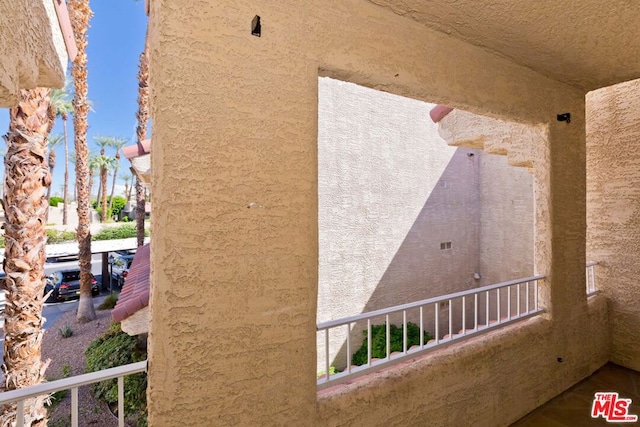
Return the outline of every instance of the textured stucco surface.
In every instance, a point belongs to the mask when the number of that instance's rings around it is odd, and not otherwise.
[[[640,287],[638,279],[640,275],[640,159],[638,148],[640,141],[640,79],[591,92],[587,97],[587,188],[588,192],[587,207],[588,232],[587,237],[587,258],[601,263],[595,268],[598,286],[609,300],[609,317],[611,326],[612,344],[611,360],[615,363],[640,371]]]
[[[415,20],[429,27],[506,56],[516,62],[556,79],[589,89],[605,86],[640,77],[640,41],[637,30],[637,24],[640,20],[640,9],[633,0],[614,0],[604,3],[599,0],[581,0],[577,2],[565,2],[549,0],[530,1],[494,0],[475,1],[441,0],[434,2],[425,2],[421,0],[370,0],[398,14]]]
[[[532,176],[523,169],[508,166],[506,156],[489,155],[480,150],[450,147],[438,134],[438,126],[429,119],[428,112],[434,105],[323,77],[319,79],[318,128],[318,195],[319,263],[317,320],[322,322],[512,279],[533,275],[533,201]],[[337,351],[344,345],[346,330],[334,330],[330,335],[332,364],[342,368],[346,361],[344,353],[334,360]],[[318,370],[324,370],[324,335],[318,334]],[[351,337],[355,349],[363,336],[357,326]],[[426,316],[425,327],[433,335],[433,316]],[[442,334],[447,333],[447,313],[443,310]],[[409,321],[418,322],[418,311],[409,313]],[[451,249],[441,250],[442,242],[451,242]],[[459,328],[460,318],[457,314],[455,328]],[[474,279],[475,273],[480,273],[481,280]]]
[[[149,419],[151,425],[354,425],[353,420],[368,420],[370,425],[411,424],[427,419],[441,425],[460,425],[462,417],[491,425],[505,425],[592,372],[606,361],[607,345],[605,307],[599,297],[591,315],[584,292],[585,208],[584,93],[504,58],[441,33],[368,2],[327,1],[322,3],[235,1],[210,2],[154,0],[150,12],[151,77],[154,138],[152,199],[156,206],[152,252],[151,325],[149,339]],[[316,388],[315,328],[318,272],[317,135],[319,74],[426,101],[436,102],[517,122],[546,124],[548,141],[535,165],[536,229],[535,248],[536,268],[550,277],[541,290],[542,303],[550,311],[528,328],[491,335],[474,346],[456,346],[422,363],[376,375],[373,382],[353,384],[346,400],[338,400],[335,389],[318,399]],[[262,17],[262,38],[250,35],[250,22],[256,14]],[[572,124],[556,123],[556,113],[572,111]]]
[[[37,87],[62,87],[66,71],[68,56],[52,0],[11,0],[0,2],[0,42],[2,57],[0,64],[0,107],[9,107],[15,105],[17,93],[21,89],[31,89]]]

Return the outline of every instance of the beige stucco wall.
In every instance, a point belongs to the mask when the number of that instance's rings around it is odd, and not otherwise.
[[[588,191],[587,208],[588,233],[587,238],[587,257],[600,263],[596,268],[596,276],[598,287],[609,300],[612,346],[611,361],[636,370],[640,370],[640,288],[638,281],[640,270],[640,159],[638,148],[640,141],[640,79],[591,92],[587,97],[587,187]]]
[[[63,87],[68,57],[61,31],[52,0],[10,0],[0,2],[0,53],[2,57],[0,64],[0,107],[9,107],[15,104],[20,89],[31,89],[38,86],[45,87]]]
[[[465,412],[486,425],[505,425],[592,372],[607,359],[604,307],[597,298],[596,323],[590,319],[584,287],[585,240],[584,93],[477,47],[471,46],[365,1],[346,2],[330,0],[321,3],[236,1],[209,2],[153,0],[150,15],[152,112],[154,127],[152,203],[165,207],[153,218],[151,320],[149,340],[149,418],[151,425],[298,425],[351,425],[363,417],[378,425],[409,424],[428,419],[437,425],[455,424]],[[318,399],[316,391],[315,329],[318,273],[317,135],[318,73],[422,100],[427,100],[507,119],[547,125],[548,141],[535,167],[536,220],[535,267],[549,276],[541,292],[542,305],[550,311],[520,334],[498,333],[477,346],[456,346],[442,354],[457,356],[433,359],[411,367],[421,374],[390,370],[358,383],[352,398],[333,405],[335,390]],[[262,16],[262,38],[249,34],[254,15]],[[556,113],[571,111],[571,124],[556,122]],[[447,375],[461,368],[472,375]]]
[[[486,285],[534,275],[534,225],[533,176],[525,168],[509,166],[507,156],[483,154],[480,158],[480,247],[479,252],[480,260],[481,284]]]

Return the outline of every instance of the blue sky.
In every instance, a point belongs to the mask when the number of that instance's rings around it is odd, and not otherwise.
[[[131,0],[92,0],[90,5],[94,13],[88,35],[88,45],[87,49],[89,97],[93,102],[94,112],[89,113],[88,122],[89,126],[88,135],[89,147],[91,151],[98,151],[93,140],[93,135],[103,135],[120,137],[128,139],[127,145],[135,142],[135,132],[137,104],[137,76],[139,57],[143,50],[147,23],[147,17],[144,12],[144,2]],[[62,194],[64,166],[64,149],[61,145],[56,148],[56,163],[52,184],[52,194]],[[5,134],[8,129],[9,115],[7,109],[0,109],[0,134]],[[69,149],[73,151],[73,129],[72,120],[68,120]],[[129,161],[123,158],[120,162],[120,171],[129,169]],[[62,125],[59,119],[51,134],[62,133]],[[72,164],[70,164],[70,180],[76,179]],[[114,149],[107,149],[107,155],[114,155]],[[73,185],[71,180],[69,190],[73,192]],[[118,178],[119,185],[124,183]],[[0,141],[0,145],[4,146],[4,141]],[[93,191],[97,191],[97,183]]]

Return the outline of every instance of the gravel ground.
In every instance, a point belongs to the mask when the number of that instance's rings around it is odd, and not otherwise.
[[[84,324],[77,323],[75,318],[76,314],[75,310],[62,314],[45,332],[42,345],[42,360],[50,359],[51,363],[44,374],[49,381],[62,378],[64,369],[68,371],[69,377],[85,373],[86,361],[84,355],[85,350],[91,342],[107,330],[111,321],[111,310],[96,311],[97,320]],[[106,427],[117,426],[117,420],[111,413],[105,404],[96,400],[91,391],[91,386],[84,386],[79,389],[79,426]],[[48,427],[60,427],[70,425],[71,403],[71,394],[69,390],[63,399],[50,410]],[[59,329],[68,324],[74,332],[70,338],[62,338]]]

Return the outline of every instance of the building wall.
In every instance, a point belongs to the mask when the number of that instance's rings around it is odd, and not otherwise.
[[[280,2],[186,1],[179,6],[168,0],[151,1],[150,32],[152,113],[154,125],[153,204],[164,208],[154,216],[154,241],[151,243],[152,278],[150,335],[149,336],[149,423],[152,425],[200,425],[206,419],[218,425],[346,425],[351,420],[368,419],[373,425],[429,420],[445,426],[462,406],[466,414],[477,414],[478,425],[505,425],[589,374],[606,360],[605,310],[600,304],[594,314],[599,322],[592,322],[585,295],[584,93],[366,1]],[[419,376],[392,369],[358,383],[352,398],[335,406],[324,402],[336,400],[341,390],[330,390],[320,402],[316,391],[316,354],[314,348],[318,284],[318,74],[348,81],[420,100],[428,100],[523,123],[541,123],[548,127],[548,143],[536,160],[534,186],[536,195],[536,269],[549,275],[541,291],[541,303],[549,312],[535,320],[543,324],[512,335],[498,332],[475,346],[454,346],[441,355],[457,355],[446,359],[439,357],[411,367],[419,370]],[[380,381],[391,380],[384,390],[402,405],[392,407],[375,391]],[[446,375],[458,369],[459,354],[466,354],[468,377]],[[262,37],[251,36],[251,21],[259,14],[262,19]],[[572,111],[571,125],[556,122],[556,113]],[[442,375],[443,382],[422,380]]]
[[[640,370],[640,304],[640,289],[638,282],[640,271],[640,157],[638,148],[640,143],[640,79],[590,92],[587,97],[587,248],[587,258],[601,263],[595,268],[598,287],[609,300],[609,315],[612,339],[611,361],[632,369]]]
[[[0,2],[0,42],[2,57],[0,64],[0,107],[9,107],[15,105],[20,88],[32,89],[38,86],[47,87],[63,87],[68,57],[55,9],[52,0],[25,0]]]
[[[524,168],[508,165],[506,156],[483,154],[480,158],[480,240],[480,260],[481,284],[486,285],[534,275],[534,205],[533,176]]]

